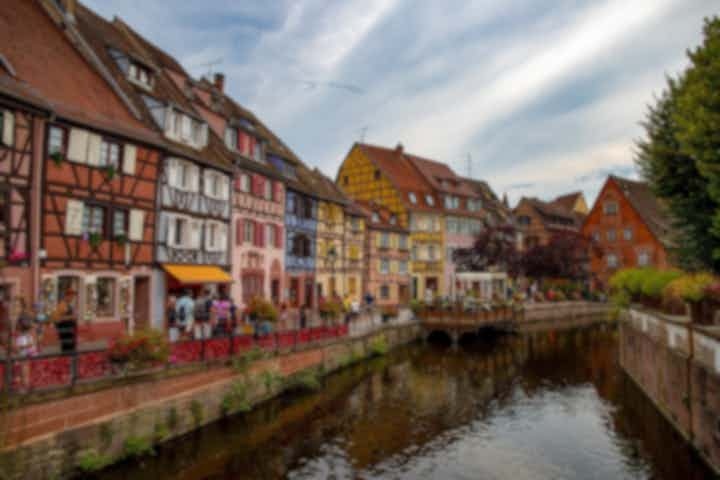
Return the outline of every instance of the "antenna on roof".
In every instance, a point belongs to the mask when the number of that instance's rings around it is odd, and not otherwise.
[[[223,57],[222,57],[203,63],[201,63],[190,66],[190,68],[198,68],[200,67],[207,68],[207,78],[211,80],[213,73],[213,67],[222,64],[224,60]]]
[[[369,128],[368,126],[364,126],[359,130],[360,134],[360,143],[364,143],[367,132]]]

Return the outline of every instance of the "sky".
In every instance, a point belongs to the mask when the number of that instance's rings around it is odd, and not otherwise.
[[[459,174],[487,180],[499,195],[507,193],[513,205],[522,195],[546,198],[581,189],[591,202],[608,174],[637,177],[633,164],[634,141],[642,136],[641,122],[649,104],[664,88],[666,75],[675,76],[687,66],[686,49],[700,44],[703,18],[720,13],[717,0],[503,0],[446,0],[272,0],[85,0],[85,4],[108,19],[118,15],[158,46],[172,54],[195,77],[218,71],[226,74],[226,91],[256,114],[310,166],[316,166],[332,178],[353,142],[360,141],[392,147],[402,143],[406,151],[449,164]]]

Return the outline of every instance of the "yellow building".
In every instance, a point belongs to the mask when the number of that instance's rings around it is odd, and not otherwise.
[[[345,232],[343,244],[344,252],[343,278],[345,282],[344,294],[349,295],[352,300],[362,301],[364,291],[363,287],[365,282],[364,278],[366,253],[365,250],[365,239],[367,232],[365,218],[363,212],[354,205],[350,204],[345,209]]]
[[[414,165],[411,160],[414,156],[404,152],[402,144],[393,149],[356,143],[349,152],[341,165],[336,181],[347,195],[354,200],[375,203],[387,208],[392,214],[388,221],[396,223],[410,231],[410,246],[412,254],[410,268],[412,297],[423,299],[446,294],[446,283],[444,277],[444,228],[441,204],[432,187]]]

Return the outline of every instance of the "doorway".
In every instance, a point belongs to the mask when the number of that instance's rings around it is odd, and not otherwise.
[[[149,277],[134,277],[133,289],[134,293],[133,307],[134,321],[134,329],[137,331],[150,329],[150,284]]]

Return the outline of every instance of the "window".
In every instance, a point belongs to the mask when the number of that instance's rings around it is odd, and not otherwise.
[[[208,249],[216,248],[219,242],[218,233],[218,225],[215,223],[209,223],[206,225],[207,241],[207,245]]]
[[[633,238],[633,230],[630,228],[625,228],[623,231],[623,238],[626,240],[632,240]]]
[[[390,289],[389,285],[382,285],[380,289],[380,297],[383,299],[388,299],[390,296]]]
[[[113,216],[112,233],[113,238],[126,238],[127,236],[128,220],[129,216],[128,211],[124,209],[120,209],[116,208],[113,212]]]
[[[400,260],[399,263],[399,273],[402,274],[407,274],[408,272],[408,262],[405,260]]]
[[[237,150],[237,130],[230,128],[226,128],[225,131],[225,135],[224,135],[226,147],[231,150]]]
[[[638,253],[638,258],[637,260],[638,266],[643,266],[641,267],[648,266],[650,263],[650,256],[649,252],[643,250]]]
[[[273,199],[272,188],[272,182],[267,179],[265,179],[264,184],[264,198],[267,200],[271,200]]]
[[[617,268],[618,266],[618,259],[617,255],[610,253],[612,254],[608,254],[606,258],[607,262],[607,266],[610,268]]]
[[[427,194],[425,197],[426,203],[431,206],[434,206],[434,197],[432,197],[432,195]]]
[[[114,307],[115,293],[115,281],[113,278],[101,277],[97,279],[96,287],[97,299],[97,308],[96,312],[98,316],[113,316],[115,311]]]
[[[313,217],[313,201],[309,198],[305,198],[302,204],[303,208],[302,215],[303,218],[312,219]]]
[[[240,179],[240,189],[241,191],[246,193],[250,191],[250,176],[246,174],[241,174]]]
[[[478,211],[482,208],[482,201],[479,199],[468,199],[467,202],[467,209],[473,212]]]
[[[433,245],[429,245],[431,246],[428,246],[428,259],[432,261],[433,260],[435,260],[435,248]]]
[[[275,246],[276,244],[276,234],[275,225],[270,224],[266,224],[266,234],[267,244],[271,246]]]
[[[520,225],[527,226],[531,224],[531,218],[527,216],[519,216],[518,218],[518,222]]]
[[[51,156],[55,154],[59,154],[65,157],[67,148],[67,133],[65,129],[61,127],[55,126],[51,126],[49,131],[48,140],[48,154]]]
[[[153,77],[152,73],[150,69],[138,63],[134,62],[130,64],[128,74],[128,78],[131,82],[136,84],[146,89],[152,89],[153,83]]]
[[[397,219],[395,215],[391,215],[389,221],[391,225],[396,225],[397,221]]]
[[[244,225],[244,243],[254,243],[255,237],[255,222],[250,220],[245,220]]]
[[[97,165],[101,167],[111,167],[118,171],[120,164],[121,144],[113,140],[103,138],[100,145],[99,157],[97,160]]]
[[[603,205],[603,210],[605,215],[615,215],[617,214],[618,206],[617,202],[613,201],[606,201]]]
[[[377,168],[374,172],[374,179],[376,180],[380,180],[381,176],[381,174],[379,170]]]
[[[408,249],[407,248],[407,235],[402,234],[400,235],[399,236],[399,249],[404,250]]]
[[[380,246],[383,248],[389,248],[390,244],[389,235],[386,231],[381,234],[380,242]]]
[[[351,221],[351,229],[356,232],[360,230],[360,222],[358,218],[352,218]]]
[[[600,241],[600,233],[597,231],[596,231],[592,233],[592,239],[597,242]]]
[[[372,222],[376,223],[380,221],[379,214],[377,212],[373,212],[372,215]]]
[[[606,236],[607,240],[611,242],[616,240],[616,231],[614,230],[609,230],[606,232]]]
[[[384,274],[388,274],[389,272],[389,260],[385,258],[381,259],[380,260],[380,264],[379,269],[380,273]]]
[[[408,197],[410,201],[412,204],[416,204],[417,203],[417,199],[414,193],[413,192],[409,192],[408,195]]]
[[[413,260],[417,260],[418,258],[418,247],[414,245],[412,248],[411,253],[411,259]]]
[[[173,245],[181,247],[185,245],[185,239],[188,238],[188,223],[187,219],[176,217],[170,221],[174,221],[175,226],[174,231],[174,237],[172,240]]]
[[[83,210],[82,231],[83,233],[104,235],[105,208],[100,206],[90,205],[86,204]]]

